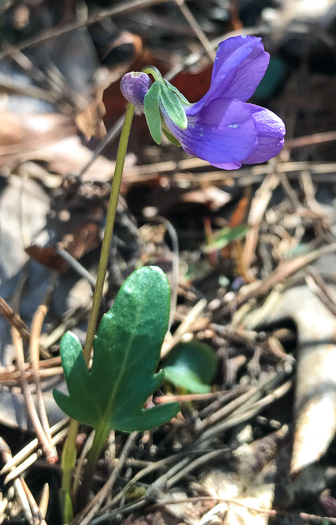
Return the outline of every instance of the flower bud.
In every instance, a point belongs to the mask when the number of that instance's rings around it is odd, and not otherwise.
[[[151,80],[147,74],[142,72],[132,72],[125,74],[121,80],[120,88],[123,95],[128,101],[141,111],[144,112],[144,100],[145,96],[152,84]]]

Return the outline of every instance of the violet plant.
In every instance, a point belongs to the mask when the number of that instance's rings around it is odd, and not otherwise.
[[[83,352],[79,340],[69,332],[61,340],[61,355],[65,378],[68,386],[69,396],[55,392],[55,400],[64,411],[73,418],[62,456],[62,487],[64,507],[64,524],[72,519],[72,505],[77,495],[71,489],[71,475],[76,459],[75,439],[78,431],[78,421],[94,427],[96,431],[83,479],[81,505],[85,504],[96,463],[108,433],[112,429],[128,432],[153,428],[166,422],[177,413],[179,406],[175,403],[144,409],[145,402],[163,380],[163,372],[155,373],[160,355],[160,347],[168,326],[169,308],[169,289],[166,277],[161,270],[153,267],[140,269],[132,274],[123,285],[112,308],[102,319],[98,332],[95,336],[107,266],[126,151],[135,107],[144,112],[152,138],[160,145],[163,132],[173,144],[180,146],[189,154],[195,155],[217,167],[232,170],[246,164],[263,162],[278,154],[284,143],[285,127],[281,119],[269,110],[246,102],[254,93],[268,66],[269,54],[265,52],[260,38],[241,36],[227,39],[219,45],[213,69],[210,89],[199,102],[192,104],[151,65],[142,71],[125,74],[121,82],[121,91],[129,102],[120,139],[91,313]],[[93,345],[92,368],[87,369]]]
[[[126,99],[144,113],[153,138],[159,145],[161,141],[161,130],[174,143],[179,143],[187,153],[205,160],[215,167],[230,170],[240,168],[242,164],[260,163],[268,160],[278,154],[284,143],[285,127],[283,121],[270,110],[245,102],[252,96],[263,77],[269,64],[270,56],[264,49],[261,39],[253,36],[238,36],[227,39],[219,44],[213,68],[210,88],[201,100],[191,105],[179,91],[165,80],[155,68],[149,67],[140,72],[126,74],[121,81],[121,90]],[[147,73],[151,73],[155,80],[153,85]]]

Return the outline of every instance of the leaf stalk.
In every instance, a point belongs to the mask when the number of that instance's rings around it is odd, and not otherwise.
[[[109,426],[106,425],[104,420],[104,423],[96,430],[92,446],[89,452],[86,465],[81,487],[80,486],[78,497],[78,510],[81,510],[86,504],[88,500],[92,484],[92,481],[97,463],[99,458],[100,453],[103,447],[109,432]]]

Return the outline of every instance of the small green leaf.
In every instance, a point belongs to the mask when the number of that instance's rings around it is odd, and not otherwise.
[[[94,344],[94,351],[92,367],[90,373],[86,368],[80,344],[76,337],[69,333],[62,338],[61,357],[69,393],[69,397],[54,390],[54,396],[61,409],[73,418],[96,428],[102,426],[126,432],[141,431],[159,426],[172,418],[179,409],[178,403],[167,403],[147,409],[143,408],[146,401],[164,380],[164,371],[155,373],[160,357],[160,350],[168,325],[170,302],[170,290],[166,275],[158,267],[144,267],[132,273],[121,288],[111,310],[103,316]]]
[[[194,339],[192,342],[180,343],[172,349],[164,363],[164,367],[165,377],[172,383],[177,386],[182,387],[193,393],[206,393],[210,391],[210,386],[217,369],[217,359],[215,354],[211,347]]]
[[[228,227],[223,229],[216,233],[214,242],[204,247],[204,252],[208,253],[216,250],[220,250],[227,246],[230,242],[244,238],[247,232],[251,228],[247,225],[240,225],[233,228]]]
[[[147,92],[144,99],[144,111],[146,119],[151,135],[153,139],[157,144],[161,144],[161,116],[160,112],[159,105],[161,90],[161,86],[165,85],[159,80],[153,83],[150,88]]]
[[[160,100],[164,107],[167,113],[170,118],[178,127],[182,129],[186,129],[188,125],[188,120],[183,106],[179,97],[172,90],[168,88],[166,84],[162,83],[161,88],[161,93]]]
[[[178,89],[168,81],[165,79],[164,78],[164,82],[169,89],[170,90],[174,92],[181,100],[185,105],[192,105],[194,104],[190,103]]]

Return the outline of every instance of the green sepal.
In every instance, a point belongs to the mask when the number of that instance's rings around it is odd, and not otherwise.
[[[169,421],[179,410],[179,403],[170,403],[158,405],[152,408],[144,409],[144,404],[164,380],[164,371],[155,373],[160,357],[160,350],[168,326],[170,303],[170,290],[166,275],[158,267],[144,267],[132,273],[122,286],[110,311],[103,316],[94,344],[93,361],[91,371],[87,369],[79,340],[75,335],[69,332],[63,336],[61,343],[61,355],[69,396],[54,390],[54,398],[63,411],[78,421],[96,428],[103,426],[112,429],[126,432],[141,431],[157,427]]]
[[[153,83],[147,92],[144,99],[144,111],[148,127],[152,137],[155,142],[160,145],[161,143],[161,118],[159,106],[161,91],[162,81],[158,80]]]
[[[178,147],[181,147],[181,145],[179,141],[178,141],[174,135],[172,135],[163,125],[162,130],[163,133],[169,141],[173,144]]]
[[[190,103],[186,98],[175,86],[171,84],[168,80],[164,79],[164,82],[169,89],[170,90],[174,92],[180,99],[184,105],[193,105],[193,103]]]
[[[160,100],[166,111],[168,115],[175,125],[182,129],[186,129],[188,125],[188,120],[184,108],[180,99],[178,95],[165,84],[167,83],[162,83],[161,88],[161,95]]]

